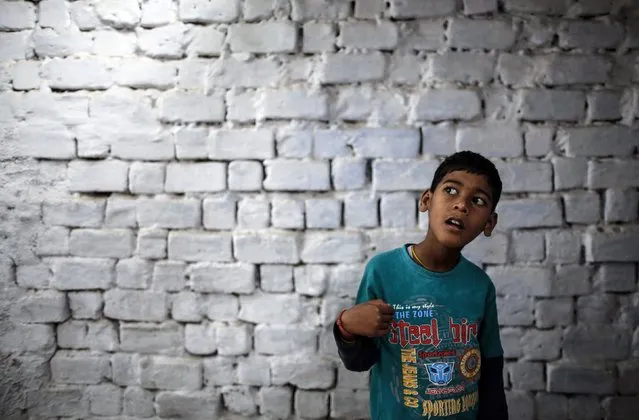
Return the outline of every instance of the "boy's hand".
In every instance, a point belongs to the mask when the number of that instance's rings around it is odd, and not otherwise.
[[[389,331],[390,325],[393,319],[394,309],[388,304],[381,300],[374,300],[356,305],[344,312],[342,316],[342,323],[345,330],[352,334],[369,337],[377,337],[385,335]]]

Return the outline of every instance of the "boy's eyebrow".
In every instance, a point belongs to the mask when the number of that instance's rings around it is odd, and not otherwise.
[[[450,179],[446,179],[441,183],[452,183],[460,186],[464,186],[464,184],[462,182],[455,179],[449,178]],[[477,190],[487,196],[488,198],[492,200],[492,197],[488,192],[481,188],[477,188]]]

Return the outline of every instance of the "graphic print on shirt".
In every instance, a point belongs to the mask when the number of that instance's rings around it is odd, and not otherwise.
[[[391,346],[399,346],[400,362],[393,363],[394,379],[391,387],[396,400],[412,411],[415,417],[433,418],[449,416],[476,410],[478,402],[477,385],[481,364],[481,358],[478,339],[479,320],[471,320],[457,317],[445,307],[438,305],[429,297],[421,297],[406,303],[392,305],[395,311],[394,319],[386,339]]]

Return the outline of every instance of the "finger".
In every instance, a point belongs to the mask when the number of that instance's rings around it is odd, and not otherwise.
[[[383,304],[378,307],[381,313],[386,314],[394,314],[394,310],[392,306],[387,304]]]
[[[383,322],[379,324],[378,325],[377,329],[380,330],[388,331],[390,327],[390,324],[387,322]]]
[[[389,323],[393,321],[393,315],[388,314],[386,315],[380,315],[379,317],[379,321],[382,322]]]

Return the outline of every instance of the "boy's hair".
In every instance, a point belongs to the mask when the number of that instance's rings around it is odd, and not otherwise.
[[[470,151],[460,151],[449,156],[439,165],[435,172],[430,188],[433,192],[446,175],[454,171],[464,171],[473,174],[486,176],[492,191],[493,211],[498,204],[502,191],[502,182],[498,171],[492,162],[480,154]]]

